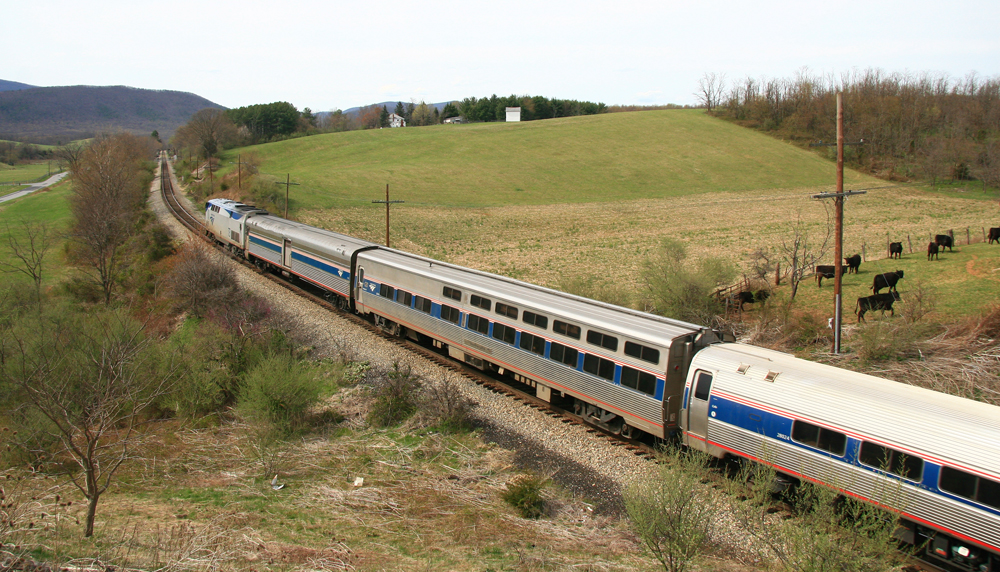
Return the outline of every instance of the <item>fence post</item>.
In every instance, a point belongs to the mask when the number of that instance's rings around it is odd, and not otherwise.
[[[886,237],[886,250],[885,252],[887,257],[890,256],[890,242],[889,233],[887,230]]]
[[[780,286],[780,262],[776,262],[775,279],[775,286]]]
[[[867,243],[863,242],[862,247],[862,260],[867,261],[866,252],[866,244]]]
[[[967,245],[971,245],[971,240],[970,227],[967,227]]]
[[[911,254],[913,253],[912,244],[909,233],[907,236],[907,240],[909,247],[909,253]]]

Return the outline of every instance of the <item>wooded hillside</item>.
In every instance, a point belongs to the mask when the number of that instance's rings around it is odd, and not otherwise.
[[[854,143],[863,141],[862,145],[850,145],[844,159],[849,165],[888,179],[924,179],[936,183],[942,180],[977,180],[987,187],[1000,188],[1000,78],[981,78],[973,74],[961,79],[929,74],[911,75],[869,69],[839,76],[812,77],[803,72],[792,79],[758,79],[749,77],[731,82],[716,74],[707,74],[701,81],[700,99],[713,113],[744,125],[770,132],[803,145],[836,142],[836,92],[843,92],[845,140]]]
[[[175,91],[138,89],[122,86],[101,87],[89,86],[68,86],[64,87],[46,87],[0,92],[0,139],[20,140],[35,143],[64,144],[71,140],[89,138],[101,132],[123,130],[142,135],[147,135],[156,130],[164,142],[198,110],[209,107],[222,107],[195,94]]]

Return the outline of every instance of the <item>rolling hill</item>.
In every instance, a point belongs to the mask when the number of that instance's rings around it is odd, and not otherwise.
[[[140,89],[122,86],[99,87],[91,86],[67,86],[63,87],[36,87],[23,89],[0,91],[0,138],[38,143],[62,144],[70,140],[87,138],[104,131],[124,130],[145,136],[156,130],[165,142],[179,126],[187,122],[192,114],[205,107],[222,107],[195,94],[175,91]]]

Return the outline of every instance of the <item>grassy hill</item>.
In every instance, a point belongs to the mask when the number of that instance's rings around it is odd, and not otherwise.
[[[797,150],[774,139],[707,117],[697,109],[635,113],[621,113],[517,123],[490,123],[360,131],[316,136],[231,151],[227,160],[235,162],[237,153],[255,152],[264,158],[264,171],[282,175],[288,173],[302,186],[294,188],[295,206],[302,208],[328,208],[346,201],[366,201],[381,195],[387,182],[394,197],[420,204],[468,207],[526,205],[656,199],[722,191],[809,187],[833,183],[833,165],[812,154]],[[865,178],[852,173],[847,180],[857,182]]]
[[[66,86],[62,87],[42,87],[12,91],[0,91],[0,137],[36,143],[65,144],[71,140],[91,137],[103,131],[125,130],[141,135],[148,135],[156,129],[165,142],[174,131],[189,120],[192,114],[203,108],[220,106],[194,94],[174,91],[138,89],[122,86],[101,87],[89,86]]]
[[[834,190],[835,164],[815,154],[691,109],[598,115],[513,124],[496,123],[379,130],[322,135],[230,151],[223,161],[231,188],[236,186],[234,166],[238,154],[255,153],[263,159],[262,171],[301,184],[291,188],[291,218],[381,243],[385,240],[385,208],[370,201],[384,199],[385,185],[390,184],[391,198],[406,201],[392,208],[392,245],[409,251],[546,285],[638,306],[644,265],[666,236],[683,240],[692,258],[721,257],[748,271],[756,249],[777,249],[792,236],[796,223],[813,246],[821,244],[832,217],[832,202],[810,198],[816,193]],[[915,262],[931,235],[954,229],[964,246],[967,231],[974,241],[981,241],[983,227],[1000,226],[1000,211],[983,192],[933,191],[917,186],[899,186],[847,170],[845,188],[870,190],[849,200],[845,208],[845,255],[864,252],[867,262],[885,257],[886,238],[913,246]],[[940,312],[969,313],[986,301],[973,296],[942,296]],[[870,274],[844,290],[845,307],[870,290]],[[825,315],[826,295],[803,291],[803,302]],[[865,265],[866,273],[896,269],[887,262]],[[915,284],[923,270],[919,265],[906,275]],[[984,261],[998,262],[987,249]],[[832,263],[832,245],[823,263]]]

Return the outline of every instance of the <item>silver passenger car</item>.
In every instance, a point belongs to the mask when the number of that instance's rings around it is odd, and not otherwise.
[[[770,464],[782,473],[826,485],[899,511],[906,523],[911,542],[928,541],[928,555],[975,570],[990,559],[982,550],[1000,553],[1000,407],[805,360],[779,352],[742,344],[719,344],[700,350],[691,362],[683,415],[686,444],[719,456],[728,453]]]
[[[354,296],[358,312],[376,314],[385,327],[426,336],[458,360],[513,376],[516,380],[534,387],[541,399],[572,397],[578,410],[611,430],[629,434],[633,428],[661,437],[676,428],[687,363],[698,348],[718,340],[712,331],[703,327],[590,300],[500,276],[448,264],[390,249],[381,248],[359,253]]]

